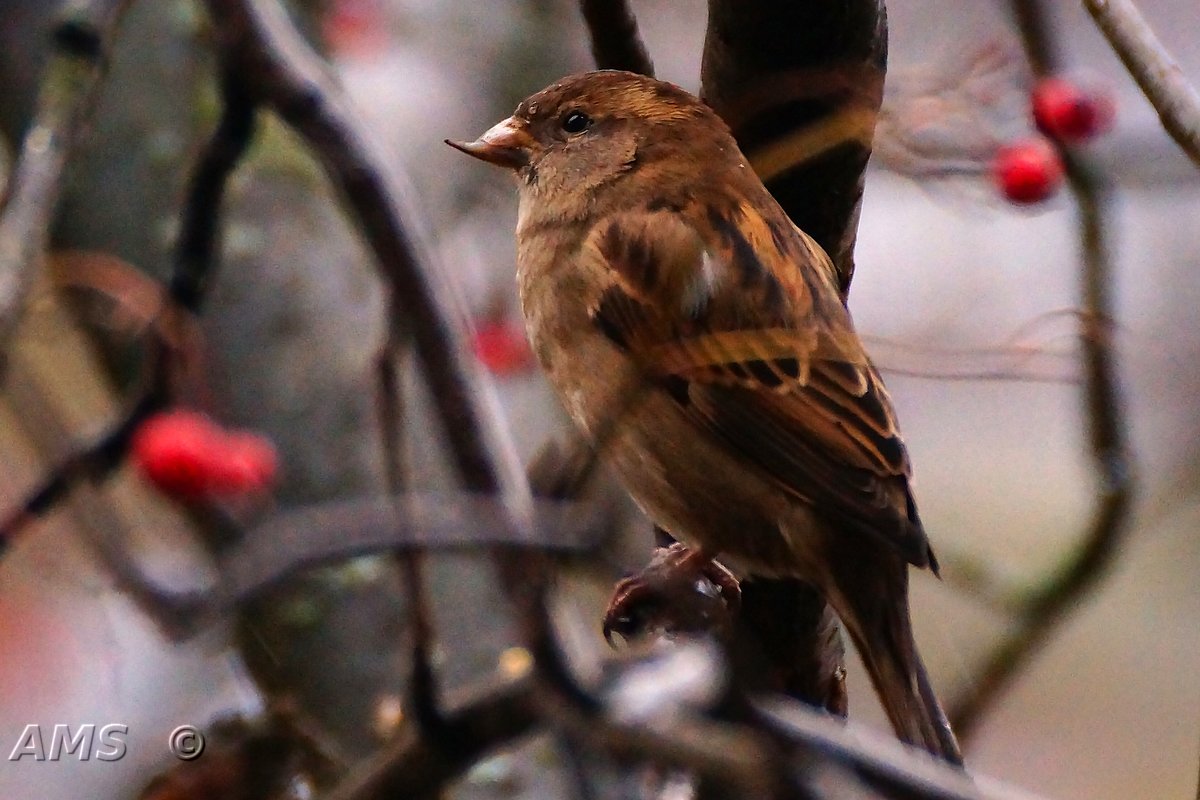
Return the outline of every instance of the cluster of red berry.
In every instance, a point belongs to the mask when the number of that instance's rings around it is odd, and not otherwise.
[[[204,414],[188,410],[173,410],[155,415],[144,421],[133,434],[129,454],[142,475],[167,495],[184,502],[198,502],[233,499],[262,493],[271,487],[278,475],[278,458],[272,442],[262,435],[248,431],[226,429]]]
[[[1083,87],[1060,76],[1040,80],[1030,94],[1033,119],[1038,129],[1045,136],[1036,136],[1014,142],[999,149],[993,163],[993,175],[998,186],[1006,198],[1015,203],[1028,204],[1039,202],[1053,195],[1063,180],[1063,167],[1058,151],[1050,140],[1066,143],[1077,143],[1089,140],[1111,128],[1114,115],[1114,107],[1111,97],[1104,92]]]

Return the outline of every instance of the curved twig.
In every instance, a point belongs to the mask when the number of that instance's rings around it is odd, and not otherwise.
[[[952,706],[950,717],[961,737],[969,737],[983,715],[1080,600],[1102,578],[1116,554],[1126,532],[1133,491],[1133,464],[1126,437],[1127,426],[1111,338],[1113,319],[1111,254],[1107,242],[1109,193],[1105,177],[1086,155],[1058,142],[1070,187],[1080,213],[1082,315],[1079,338],[1083,359],[1083,387],[1086,425],[1097,482],[1097,497],[1089,526],[1078,548],[1022,601],[1012,629],[986,657],[977,676]],[[1047,75],[1058,71],[1058,57],[1042,0],[1011,0],[1034,74]]]

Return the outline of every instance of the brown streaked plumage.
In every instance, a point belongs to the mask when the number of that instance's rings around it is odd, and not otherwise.
[[[518,280],[527,328],[536,353],[572,418],[597,444],[636,500],[656,523],[709,559],[718,556],[742,575],[798,577],[817,586],[837,610],[862,655],[899,736],[955,763],[962,757],[930,687],[912,638],[907,599],[907,565],[937,568],[909,490],[910,465],[883,382],[867,358],[840,297],[835,269],[820,247],[792,224],[750,168],[726,127],[712,111],[680,88],[627,72],[598,72],[569,77],[520,103],[514,115],[459,150],[514,170],[519,180]]]

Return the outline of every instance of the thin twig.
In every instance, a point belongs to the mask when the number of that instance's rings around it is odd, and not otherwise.
[[[1084,0],[1083,4],[1157,113],[1164,128],[1196,166],[1200,168],[1200,94],[1186,79],[1179,65],[1158,39],[1132,0]]]
[[[172,302],[165,303],[153,328],[169,328],[172,322],[179,323],[179,310],[198,311],[206,294],[219,230],[218,216],[226,182],[253,136],[254,107],[231,80],[222,84],[224,103],[221,120],[193,170],[184,207],[169,295]],[[65,456],[19,506],[0,520],[0,554],[20,533],[27,524],[57,505],[82,478],[98,481],[108,476],[124,459],[132,435],[142,421],[165,406],[170,400],[172,373],[180,355],[172,345],[173,337],[159,336],[150,342],[141,389],[120,420],[94,441]]]
[[[48,244],[49,230],[62,185],[63,169],[82,135],[107,71],[112,41],[129,0],[72,0],[59,15],[53,33],[54,50],[43,78],[34,119],[25,135],[0,212],[0,349],[4,346],[17,324],[28,292]],[[0,371],[3,367],[3,357],[0,353]]]
[[[961,737],[969,737],[987,710],[1088,591],[1106,574],[1125,536],[1133,490],[1133,463],[1126,439],[1127,430],[1111,333],[1114,324],[1111,256],[1106,235],[1109,227],[1109,189],[1102,173],[1086,155],[1058,141],[1071,191],[1079,210],[1082,310],[1079,339],[1083,360],[1083,400],[1085,420],[1097,482],[1097,495],[1089,527],[1075,551],[1024,598],[1011,630],[984,659],[982,669],[952,706],[951,718]],[[1011,0],[1033,72],[1040,76],[1058,72],[1058,56],[1042,0]]]
[[[589,32],[593,57],[598,69],[618,69],[653,76],[655,68],[638,31],[636,19],[625,0],[580,0],[580,8]]]
[[[396,557],[407,599],[407,614],[411,636],[410,657],[410,674],[407,688],[408,704],[412,719],[430,738],[443,735],[445,726],[439,707],[439,684],[432,663],[434,640],[433,619],[425,588],[425,553],[419,548],[401,551]],[[389,332],[378,354],[379,410],[380,435],[389,497],[397,504],[407,482],[404,454],[404,399],[401,384],[401,360],[406,353],[407,332],[403,316],[393,298],[389,312]]]

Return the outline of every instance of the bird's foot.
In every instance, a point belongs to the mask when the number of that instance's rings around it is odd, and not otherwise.
[[[619,582],[616,586],[603,620],[603,633],[609,644],[613,645],[613,634],[617,633],[628,640],[657,631],[669,635],[684,633],[709,632],[721,633],[726,631],[740,607],[741,591],[737,578],[726,568],[703,551],[678,543],[656,550],[649,564],[640,572]]]

